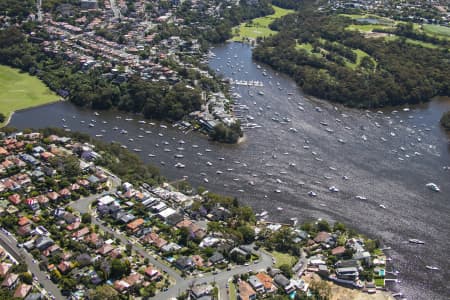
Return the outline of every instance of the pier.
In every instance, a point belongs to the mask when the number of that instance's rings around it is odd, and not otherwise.
[[[262,81],[250,80],[237,80],[231,79],[229,80],[230,84],[245,86],[249,86],[264,87],[264,85]]]

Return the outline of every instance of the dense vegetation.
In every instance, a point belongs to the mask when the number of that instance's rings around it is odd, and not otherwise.
[[[226,143],[236,143],[243,134],[242,130],[240,126],[240,122],[236,122],[229,127],[219,123],[219,124],[215,126],[213,130],[210,134],[210,136],[213,140]]]
[[[201,103],[200,90],[189,86],[184,80],[173,86],[165,82],[148,82],[135,77],[121,84],[116,84],[101,76],[102,71],[98,69],[82,72],[82,65],[68,65],[62,56],[50,57],[43,53],[39,45],[29,42],[24,34],[18,29],[13,26],[0,32],[0,63],[19,68],[42,79],[49,87],[62,95],[66,95],[71,102],[81,106],[87,106],[97,109],[108,109],[114,107],[127,111],[144,114],[148,118],[178,120],[189,113],[200,108]],[[201,81],[208,87],[209,81]],[[217,88],[212,86],[212,90]]]
[[[432,49],[410,44],[405,38],[411,31],[411,25],[400,27],[397,31],[404,34],[396,39],[368,38],[356,31],[344,30],[353,22],[349,18],[319,13],[313,5],[305,2],[296,14],[291,14],[274,22],[270,28],[281,32],[277,35],[266,39],[252,52],[255,58],[293,77],[306,92],[312,95],[351,106],[363,108],[391,105],[412,104],[427,101],[435,95],[450,95],[450,52],[445,49]],[[284,8],[289,6],[288,2],[279,0]],[[358,52],[366,53],[358,62]],[[438,46],[444,46],[446,42],[440,41]],[[305,45],[312,47],[311,51]]]
[[[450,111],[448,111],[442,115],[440,122],[441,126],[447,130],[448,131],[450,131]]]
[[[214,44],[223,42],[230,39],[232,36],[232,27],[251,19],[272,14],[274,11],[268,0],[252,1],[245,0],[239,2],[239,5],[233,5],[228,7],[224,10],[222,18],[219,18],[204,11],[191,9],[192,4],[191,1],[184,1],[177,13],[184,19],[186,24],[199,24],[194,27],[203,27],[208,29],[203,31],[190,27],[189,32],[201,40]],[[216,3],[220,6],[224,5],[219,1]]]
[[[164,179],[160,174],[158,168],[148,164],[143,164],[141,159],[135,154],[125,149],[121,148],[119,144],[115,143],[105,143],[96,139],[92,139],[89,135],[77,132],[67,132],[59,128],[47,128],[39,130],[45,136],[53,134],[61,136],[68,136],[77,141],[90,143],[94,145],[96,151],[102,156],[95,163],[106,168],[123,180],[136,184],[142,183],[144,182],[153,185],[161,183]],[[6,128],[2,131],[7,131],[10,129]]]

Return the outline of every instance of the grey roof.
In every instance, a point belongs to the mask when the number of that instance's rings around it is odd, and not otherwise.
[[[213,263],[217,263],[223,260],[224,258],[224,257],[221,253],[217,252],[216,252],[208,259]]]
[[[282,274],[277,274],[274,278],[275,283],[276,283],[282,287],[284,288],[290,284],[290,280],[287,278]]]
[[[263,286],[263,285],[260,281],[256,276],[253,275],[248,278],[248,281],[252,287],[256,289]]]

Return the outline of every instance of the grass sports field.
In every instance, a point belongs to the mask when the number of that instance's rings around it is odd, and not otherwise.
[[[18,69],[14,69],[7,66],[0,65],[0,112],[6,116],[6,120],[8,120],[10,115],[15,111],[57,101],[60,98],[54,93],[41,81],[37,78],[26,73],[20,73]],[[0,123],[0,127],[6,124]]]
[[[450,27],[439,26],[439,25],[424,24],[423,26],[423,30],[428,33],[441,36],[450,37]]]
[[[235,36],[231,39],[234,41],[241,41],[245,38],[251,39],[255,39],[258,37],[266,37],[277,33],[269,28],[269,26],[273,21],[286,15],[295,12],[293,10],[283,9],[276,6],[272,6],[276,12],[274,14],[254,19],[251,22],[243,23],[236,27],[234,27],[232,31]]]

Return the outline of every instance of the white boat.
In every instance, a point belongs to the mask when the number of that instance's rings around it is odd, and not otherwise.
[[[329,191],[334,192],[339,192],[339,189],[334,186],[330,186],[332,187],[329,187]]]
[[[134,148],[133,151],[137,152],[141,152],[142,150],[138,148]]]
[[[425,244],[425,242],[418,239],[409,239],[408,241],[409,243],[418,244]]]
[[[98,112],[94,112],[95,117],[96,116],[99,116],[99,113]]]
[[[128,121],[132,121],[134,119],[132,118],[127,118],[124,120]]]
[[[148,154],[148,157],[155,157],[155,155],[153,154]]]
[[[121,130],[120,133],[122,134],[126,134],[129,133],[125,130]]]
[[[165,148],[164,151],[167,152],[171,152],[171,150],[167,148]]]
[[[211,152],[213,150],[209,149],[205,149],[205,152]]]
[[[94,127],[95,125],[93,123],[89,123],[88,127],[89,126],[90,127]]]
[[[367,200],[367,198],[363,196],[357,195],[355,198],[359,200]]]
[[[434,183],[427,183],[426,186],[428,188],[431,190],[432,190],[436,192],[440,192],[440,188]]]
[[[181,163],[178,163],[174,165],[176,168],[184,168],[185,166],[185,165]]]
[[[277,207],[278,212],[279,211],[282,211],[284,209],[281,207]]]
[[[101,134],[97,134],[94,136],[99,137],[103,137],[103,135]]]
[[[380,203],[379,207],[385,209],[386,209],[385,205],[381,204]]]
[[[199,146],[195,144],[194,145],[193,143],[192,148],[198,148]]]
[[[208,183],[210,181],[206,178],[203,179],[205,183]]]
[[[212,163],[208,161],[205,163],[209,166],[212,166]]]
[[[316,197],[317,195],[315,192],[311,191],[309,191],[308,194],[310,197]]]
[[[427,265],[426,268],[430,270],[440,270],[440,268],[439,267]]]
[[[276,193],[281,193],[281,190],[277,189],[273,191]]]
[[[215,174],[222,174],[223,172],[219,170],[215,172],[217,173]]]
[[[175,154],[174,157],[177,158],[182,158],[185,156],[181,154]]]

